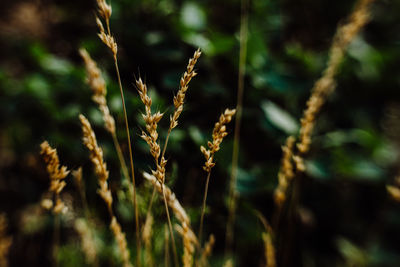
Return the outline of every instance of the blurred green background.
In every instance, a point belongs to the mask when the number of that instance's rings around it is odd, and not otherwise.
[[[62,163],[72,169],[83,166],[89,204],[96,215],[102,266],[118,266],[113,241],[107,228],[108,220],[104,203],[95,193],[97,185],[87,153],[82,144],[78,114],[83,113],[92,123],[110,170],[110,183],[116,200],[115,207],[130,245],[134,244],[133,215],[122,186],[118,161],[111,138],[103,128],[101,115],[91,98],[91,93],[85,82],[85,71],[78,53],[79,47],[85,47],[102,69],[108,84],[108,103],[117,123],[123,150],[127,151],[120,99],[111,54],[98,38],[94,16],[96,8],[96,1],[1,0],[0,8],[0,210],[6,212],[13,241],[9,256],[11,266],[51,266],[52,216],[37,210],[36,205],[48,187],[48,177],[39,154],[39,144],[46,139],[57,149]],[[372,6],[372,20],[350,46],[337,78],[337,89],[323,108],[318,120],[311,151],[307,157],[307,172],[301,179],[299,202],[300,207],[293,219],[295,234],[291,235],[289,254],[278,256],[280,264],[287,257],[286,266],[400,266],[400,205],[388,200],[385,187],[399,173],[400,115],[400,1],[380,0]],[[140,116],[144,109],[133,85],[135,77],[141,76],[148,84],[155,108],[167,114],[158,126],[162,143],[168,127],[168,115],[172,110],[172,97],[178,89],[180,77],[194,51],[200,47],[204,53],[196,66],[198,74],[190,84],[184,110],[167,149],[169,184],[191,216],[193,225],[197,229],[204,184],[206,176],[201,167],[204,160],[198,147],[211,138],[212,128],[222,110],[236,106],[240,18],[240,0],[209,1],[169,0],[112,0],[111,28],[119,46],[119,60],[132,134],[135,166],[144,209],[152,192],[139,174],[153,168],[147,146],[139,136],[144,125]],[[270,220],[274,207],[271,195],[276,185],[282,146],[288,135],[297,133],[301,116],[314,81],[319,78],[326,64],[329,49],[337,24],[351,12],[355,1],[282,0],[278,1],[250,0],[247,66],[237,189],[240,193],[235,228],[235,262],[237,266],[262,266],[263,260],[262,225],[254,214],[256,209]],[[214,233],[217,240],[210,266],[222,266],[227,212],[226,203],[233,142],[233,125],[227,137],[216,157],[217,163],[211,178],[205,227],[206,234]],[[60,255],[60,266],[85,266],[84,256],[79,248],[79,239],[67,218],[63,220]],[[74,216],[81,217],[81,206],[76,188],[70,179],[65,193],[74,208]],[[159,200],[154,211],[156,220],[155,235],[163,236],[165,219],[162,204]],[[155,257],[162,261],[162,240],[155,244]]]

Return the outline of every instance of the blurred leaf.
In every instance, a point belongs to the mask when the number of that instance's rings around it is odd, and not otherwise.
[[[369,255],[364,251],[362,249],[355,245],[347,239],[343,238],[338,238],[336,242],[339,251],[345,259],[347,267],[348,266],[367,266],[367,265],[369,261]]]
[[[288,134],[294,134],[298,131],[299,127],[299,126],[296,120],[286,111],[282,109],[277,105],[270,101],[266,101],[262,102],[261,107],[263,109],[264,113],[267,118],[274,126]]]
[[[73,67],[69,61],[60,58],[49,54],[40,59],[40,63],[41,67],[46,70],[52,73],[60,75],[64,75],[68,74],[72,71]]]
[[[197,3],[193,2],[185,2],[182,8],[181,13],[181,20],[182,24],[188,28],[195,30],[200,30],[204,28],[206,23],[206,15],[204,11]]]

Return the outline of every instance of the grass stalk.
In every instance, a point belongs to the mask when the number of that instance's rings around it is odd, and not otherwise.
[[[241,123],[243,105],[244,83],[244,78],[246,70],[247,45],[248,33],[248,0],[241,0],[241,16],[240,39],[239,71],[238,76],[238,83],[237,102],[236,109],[237,113],[235,121],[234,138],[232,158],[232,164],[230,181],[229,188],[228,211],[228,218],[226,232],[226,241],[225,246],[226,254],[230,253],[235,231],[233,231],[234,226],[237,194],[236,189],[236,184],[238,167]]]
[[[163,184],[161,184],[161,188],[164,202],[167,216],[169,230],[171,238],[173,251],[174,261],[175,266],[178,267],[179,265],[178,257],[176,247],[175,239],[173,233],[172,225],[169,212],[168,206],[166,198]]]
[[[201,243],[202,237],[203,225],[204,217],[206,206],[206,202],[208,191],[209,182],[211,173],[211,171],[209,171],[207,176],[206,181],[205,189],[203,198],[201,214],[200,223],[198,238],[199,238],[199,242]]]
[[[128,121],[126,108],[124,94],[121,81],[117,57],[114,53],[114,63],[118,81],[120,92],[123,109],[125,124],[126,132],[128,143],[129,154],[132,179],[133,195],[133,202],[135,215],[136,235],[137,254],[137,258],[136,262],[137,266],[141,266],[140,262],[141,254],[141,250],[139,226],[139,218],[137,202],[136,189],[136,184],[134,172],[133,157],[131,142],[130,137],[129,125]]]

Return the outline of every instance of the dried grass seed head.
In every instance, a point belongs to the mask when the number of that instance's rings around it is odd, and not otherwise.
[[[130,255],[127,244],[125,233],[123,233],[120,225],[117,220],[115,216],[113,216],[111,221],[110,228],[112,230],[113,234],[117,241],[118,245],[123,261],[123,266],[126,267],[132,267],[132,265],[130,262]]]
[[[101,21],[97,16],[96,19],[96,24],[98,25],[99,31],[98,36],[103,43],[110,49],[113,54],[114,58],[116,57],[118,49],[117,44],[113,36],[111,36],[111,34],[105,32],[105,30]]]
[[[106,95],[107,93],[106,84],[101,72],[96,63],[90,56],[88,52],[84,49],[82,47],[79,51],[81,56],[85,62],[85,66],[87,74],[87,82],[93,94],[92,99],[98,105],[100,110],[102,114],[105,125],[106,130],[112,134],[115,134],[115,119],[111,116],[110,111],[107,105]]]
[[[41,150],[40,154],[41,154],[46,164],[47,171],[50,177],[51,182],[50,185],[50,191],[56,194],[59,194],[65,186],[67,184],[63,181],[69,173],[66,166],[60,166],[59,159],[57,154],[57,150],[52,148],[46,140],[41,145]]]
[[[215,166],[215,164],[213,161],[213,155],[220,149],[220,145],[222,142],[224,137],[227,136],[226,125],[227,124],[231,121],[233,116],[235,115],[236,111],[235,109],[226,109],[223,114],[220,115],[219,121],[215,124],[212,135],[213,139],[212,142],[208,141],[208,145],[209,149],[207,149],[203,146],[199,147],[206,160],[205,164],[203,168],[206,172],[210,172],[211,168]]]
[[[175,109],[173,114],[170,118],[170,129],[171,129],[175,128],[178,124],[178,119],[183,110],[184,101],[188,87],[189,83],[193,77],[197,75],[198,74],[194,71],[194,67],[197,62],[197,61],[201,55],[201,52],[200,49],[196,50],[193,56],[189,61],[185,72],[181,78],[180,81],[180,88],[176,96],[175,95],[173,101]]]
[[[112,13],[112,9],[111,5],[108,5],[105,0],[97,0],[98,10],[98,12],[103,19],[108,20],[110,19]]]
[[[108,186],[108,182],[107,182],[109,175],[106,164],[103,158],[103,153],[102,149],[98,146],[95,134],[89,122],[86,117],[81,114],[79,116],[82,125],[83,137],[83,143],[88,149],[90,153],[90,158],[95,168],[95,172],[98,178],[98,183],[100,188],[98,191],[99,194],[107,204],[109,209],[111,209],[112,201],[112,196]]]

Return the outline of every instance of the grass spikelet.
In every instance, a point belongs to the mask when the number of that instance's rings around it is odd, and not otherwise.
[[[145,248],[145,265],[148,266],[154,266],[153,259],[151,251],[152,251],[152,240],[153,228],[153,224],[154,220],[152,214],[151,216],[151,212],[146,219],[146,221],[143,227],[142,233],[142,237]]]
[[[262,223],[265,229],[265,233],[262,233],[262,237],[264,244],[264,254],[266,263],[266,267],[276,267],[276,258],[275,247],[274,245],[272,235],[273,237],[273,232],[272,228],[265,217],[259,212],[257,210],[255,213]]]
[[[193,77],[197,75],[198,74],[194,71],[194,67],[197,62],[197,61],[201,55],[201,52],[199,48],[198,50],[196,50],[193,56],[189,61],[186,71],[181,78],[180,83],[180,88],[177,94],[174,98],[173,101],[175,109],[173,114],[170,118],[170,123],[169,132],[178,125],[178,119],[183,110],[184,101],[188,87],[189,83]]]
[[[194,246],[192,242],[192,239],[189,233],[189,228],[186,222],[183,222],[182,226],[183,230],[183,242],[184,252],[182,258],[184,267],[191,267],[193,264],[193,260]]]
[[[158,122],[162,119],[163,114],[159,112],[152,114],[151,109],[152,102],[151,98],[147,95],[147,87],[140,78],[136,83],[137,89],[141,99],[145,107],[145,114],[141,114],[144,120],[146,125],[146,132],[142,131],[141,138],[146,141],[150,148],[150,152],[154,159],[157,166],[157,171],[159,166],[158,161],[161,151],[160,150],[160,146],[157,141],[158,137],[157,126]],[[158,172],[156,176],[159,181],[163,182],[165,177],[165,168],[164,171]]]
[[[41,150],[40,154],[41,154],[46,164],[46,168],[48,173],[50,177],[50,184],[49,191],[53,193],[55,200],[55,204],[53,205],[48,201],[47,207],[52,207],[55,214],[58,214],[65,210],[65,206],[59,196],[61,192],[66,185],[64,180],[69,173],[66,166],[60,166],[59,159],[56,149],[52,148],[46,140],[41,145]]]
[[[350,43],[365,25],[369,20],[370,16],[369,11],[369,6],[375,0],[359,0],[356,5],[354,10],[349,17],[347,22],[339,26],[337,30],[331,47],[327,66],[321,78],[316,81],[311,91],[311,96],[307,103],[307,107],[301,120],[301,125],[299,141],[297,145],[299,152],[303,154],[308,152],[311,144],[311,137],[315,124],[316,118],[326,100],[327,97],[335,90],[336,84],[334,79],[344,55],[345,51]]]
[[[131,263],[130,262],[130,254],[127,245],[126,236],[125,238],[125,233],[122,232],[121,227],[117,220],[115,216],[113,216],[111,220],[110,227],[118,244],[119,248],[123,261],[123,266],[126,267],[132,267]]]
[[[89,121],[81,113],[79,116],[82,125],[83,137],[83,143],[88,149],[90,153],[90,158],[95,168],[95,172],[98,179],[98,183],[100,188],[97,191],[106,203],[111,220],[110,227],[118,244],[119,248],[125,267],[132,266],[130,262],[130,257],[124,232],[123,234],[121,228],[113,212],[112,208],[112,204],[113,200],[111,191],[108,186],[108,182],[109,174],[106,164],[103,159],[103,153],[102,149],[98,146],[95,134],[91,127]]]
[[[281,208],[286,198],[286,192],[290,182],[294,177],[293,154],[293,150],[295,142],[295,138],[293,136],[289,136],[286,141],[286,144],[282,148],[283,154],[282,158],[281,165],[278,175],[278,185],[274,192],[274,200],[276,205]]]
[[[186,212],[177,199],[174,193],[165,185],[164,186],[164,190],[168,206],[171,208],[175,216],[181,224],[185,222],[190,225],[190,220]],[[157,190],[161,195],[162,193],[162,186],[155,176],[145,172],[143,172],[143,177],[149,181]]]
[[[200,257],[200,266],[208,266],[207,259],[211,256],[213,247],[214,247],[215,242],[215,238],[213,234],[211,234],[206,244],[205,244]]]
[[[7,236],[6,232],[7,230],[7,220],[6,215],[2,213],[1,215],[0,213],[0,266],[5,267],[9,266],[8,265],[8,255],[12,242],[12,237]]]
[[[200,223],[199,232],[199,241],[201,242],[202,233],[204,216],[206,206],[206,202],[211,171],[212,167],[214,167],[215,163],[213,158],[215,153],[220,150],[220,145],[222,142],[224,137],[227,136],[226,125],[231,121],[233,116],[235,115],[236,111],[235,109],[229,110],[231,109],[226,109],[223,114],[220,115],[219,120],[215,124],[212,135],[213,140],[208,142],[208,150],[203,146],[200,147],[200,149],[205,158],[205,164],[203,168],[207,173],[207,177],[206,181],[202,207]]]
[[[262,236],[264,244],[264,248],[265,248],[264,254],[266,262],[266,267],[276,267],[275,252],[275,248],[273,244],[272,238],[270,233],[263,233]]]
[[[79,52],[84,61],[87,75],[87,83],[92,91],[93,94],[92,99],[98,106],[102,114],[105,125],[106,130],[111,134],[115,134],[115,120],[111,115],[109,109],[107,105],[106,95],[107,93],[106,84],[101,72],[97,66],[96,62],[93,60],[85,49],[81,48]]]
[[[180,203],[173,192],[166,185],[162,185],[160,184],[155,176],[145,172],[143,172],[143,177],[153,184],[159,193],[162,194],[164,188],[165,197],[168,205],[172,210],[176,218],[177,218],[182,226],[184,222],[188,226],[189,236],[190,234],[191,238],[196,245],[198,244],[198,241],[196,236],[192,230],[190,226],[190,221],[189,217],[184,209],[181,205]]]
[[[106,204],[110,213],[112,213],[112,195],[108,185],[109,172],[108,172],[106,164],[103,159],[103,153],[102,149],[98,146],[95,134],[88,120],[81,113],[79,116],[82,125],[83,137],[83,143],[88,149],[90,153],[90,158],[95,168],[95,172],[98,179],[99,188],[97,192],[102,197]]]

